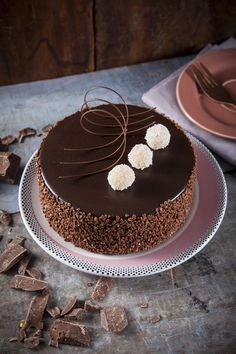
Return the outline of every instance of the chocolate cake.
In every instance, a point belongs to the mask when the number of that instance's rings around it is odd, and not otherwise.
[[[37,155],[37,173],[41,202],[44,214],[50,225],[61,237],[77,246],[92,252],[111,255],[132,253],[151,249],[167,240],[181,227],[190,211],[193,197],[193,191],[196,175],[196,162],[194,152],[190,141],[181,128],[169,119],[153,110],[133,105],[111,104],[104,104],[90,111],[85,106],[86,118],[82,123],[84,109],[58,122],[43,141]],[[134,169],[135,175],[135,181],[132,186],[122,191],[113,190],[107,180],[108,171],[117,163],[129,165],[127,156],[135,144],[145,143],[145,133],[147,128],[154,124],[161,124],[168,128],[171,137],[169,145],[164,149],[153,151],[153,162],[151,166],[143,170]],[[120,110],[126,119],[128,110],[129,120],[126,127],[119,138],[115,139],[120,133],[120,126],[111,117],[117,117]],[[116,141],[109,145],[112,139]]]

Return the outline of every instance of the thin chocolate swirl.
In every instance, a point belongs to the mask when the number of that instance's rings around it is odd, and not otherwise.
[[[103,86],[99,86],[91,89],[86,92],[84,97],[84,101],[81,108],[80,124],[83,130],[89,134],[115,137],[107,143],[102,145],[82,148],[71,148],[65,147],[63,151],[89,151],[105,148],[114,145],[114,150],[109,154],[100,157],[96,159],[82,161],[60,162],[63,165],[82,165],[95,163],[100,161],[109,160],[118,154],[118,156],[112,164],[109,164],[103,168],[94,170],[92,171],[75,175],[69,175],[59,176],[60,179],[66,179],[83,177],[103,172],[109,170],[121,160],[125,153],[127,142],[127,135],[136,133],[149,127],[154,123],[153,121],[140,127],[134,127],[148,121],[156,116],[153,115],[130,122],[130,118],[137,118],[137,116],[144,113],[129,114],[128,107],[125,101],[121,95],[113,89]],[[125,114],[121,111],[117,105],[105,99],[97,97],[92,99],[88,99],[89,93],[98,89],[109,90],[117,95],[124,105],[125,109]],[[104,124],[99,122],[99,116],[105,118],[113,119],[114,124]],[[117,113],[115,114],[106,110],[106,104],[111,105]],[[103,104],[102,106],[90,107],[90,104],[94,103],[99,102]],[[105,127],[104,132],[98,132],[95,127]],[[106,132],[110,128],[119,130],[116,132]],[[155,108],[147,109],[146,113],[152,112]],[[96,120],[87,117],[92,114]],[[90,125],[90,129],[86,125],[86,123]],[[95,128],[91,129],[91,124]],[[118,142],[118,147],[115,146]]]

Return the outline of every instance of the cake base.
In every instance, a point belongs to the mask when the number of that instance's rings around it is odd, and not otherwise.
[[[168,200],[163,203],[151,214],[117,216],[103,215],[95,216],[90,213],[86,213],[79,209],[74,207],[57,197],[49,190],[44,181],[41,173],[40,162],[40,150],[36,158],[36,170],[40,193],[40,199],[44,214],[50,225],[65,241],[71,242],[76,246],[94,253],[112,255],[119,255],[139,252],[149,250],[161,244],[171,238],[176,231],[183,225],[188,215],[191,208],[193,197],[193,189],[196,177],[196,164],[194,167],[188,182],[184,191],[173,200]]]

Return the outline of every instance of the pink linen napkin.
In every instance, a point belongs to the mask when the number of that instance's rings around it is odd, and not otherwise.
[[[206,131],[197,126],[186,117],[179,107],[176,97],[176,84],[180,74],[187,64],[186,64],[156,85],[147,92],[143,94],[142,99],[148,106],[155,107],[158,112],[163,113],[173,119],[187,131],[198,138],[213,151],[230,163],[236,166],[236,140],[233,140],[217,136]],[[223,48],[236,48],[236,38],[230,38],[219,45],[208,45],[197,55],[199,56],[208,51]]]

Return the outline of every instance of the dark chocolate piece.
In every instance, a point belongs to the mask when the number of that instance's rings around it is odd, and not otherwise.
[[[35,348],[39,345],[40,341],[40,340],[39,336],[31,336],[29,337],[24,339],[23,346],[26,348],[31,349]]]
[[[73,322],[66,320],[57,319],[53,323],[49,331],[49,335],[50,339],[49,345],[56,347],[58,347],[58,343],[62,343],[67,344],[81,346],[89,346],[90,344],[90,336],[88,331],[87,328],[75,322]]]
[[[43,327],[43,321],[42,321],[45,309],[47,305],[49,294],[44,295],[40,294],[33,297],[29,306],[24,325],[23,329],[27,329],[31,327],[38,329],[42,329]]]
[[[32,256],[33,255],[29,254],[27,255],[19,262],[18,273],[18,274],[23,275],[25,275],[25,272],[28,265],[32,257]]]
[[[0,224],[2,224],[6,226],[8,226],[11,222],[11,215],[4,210],[0,210]]]
[[[0,235],[0,242],[3,238],[3,235]]]
[[[15,136],[11,135],[6,135],[8,136],[5,136],[1,138],[2,144],[7,145],[7,146],[13,144],[17,140]]]
[[[102,306],[98,306],[100,305],[94,303],[90,300],[86,300],[84,304],[84,308],[85,312],[96,312],[100,311],[101,307]]]
[[[8,146],[4,144],[3,143],[1,137],[0,140],[0,151],[6,151],[4,152],[8,151]]]
[[[126,314],[124,309],[122,306],[118,305],[119,306],[109,307],[103,308],[100,313],[101,317],[101,325],[106,331],[113,332],[120,332],[126,328],[128,324],[128,322]]]
[[[34,291],[43,290],[48,288],[48,283],[44,281],[29,277],[20,275],[16,275],[11,279],[10,284],[10,286],[11,288],[20,289],[27,291]]]
[[[18,342],[22,342],[26,337],[26,333],[24,329],[22,328],[17,328],[16,333],[16,337]]]
[[[23,258],[27,252],[27,250],[20,245],[13,242],[9,243],[6,248],[0,255],[0,273],[4,272],[10,269],[11,268]]]
[[[27,137],[31,136],[35,136],[37,132],[36,131],[35,129],[31,128],[26,128],[22,129],[19,131],[18,138],[19,143],[22,143],[24,138]]]
[[[73,310],[66,315],[64,317],[69,319],[82,320],[85,312],[86,311],[82,308],[74,308]]]
[[[160,321],[161,320],[161,316],[157,314],[158,315],[154,315],[151,319],[150,317],[149,323],[154,324]]]
[[[60,317],[61,311],[59,307],[57,306],[56,306],[52,308],[47,308],[46,310],[52,318],[56,318]]]
[[[10,184],[14,184],[15,182],[20,163],[21,159],[20,157],[11,152],[0,152],[0,182],[4,182]]]
[[[78,297],[74,296],[70,298],[64,307],[61,312],[61,316],[62,316],[66,314],[72,310],[76,303],[77,299],[77,298]]]
[[[26,270],[27,274],[32,277],[36,279],[40,280],[42,279],[42,275],[41,271],[37,268],[36,267],[32,267],[32,268]]]
[[[42,132],[48,132],[53,128],[53,124],[49,124],[47,125],[42,128]]]
[[[111,288],[112,284],[112,278],[105,277],[101,277],[96,284],[91,296],[93,300],[103,300]]]

